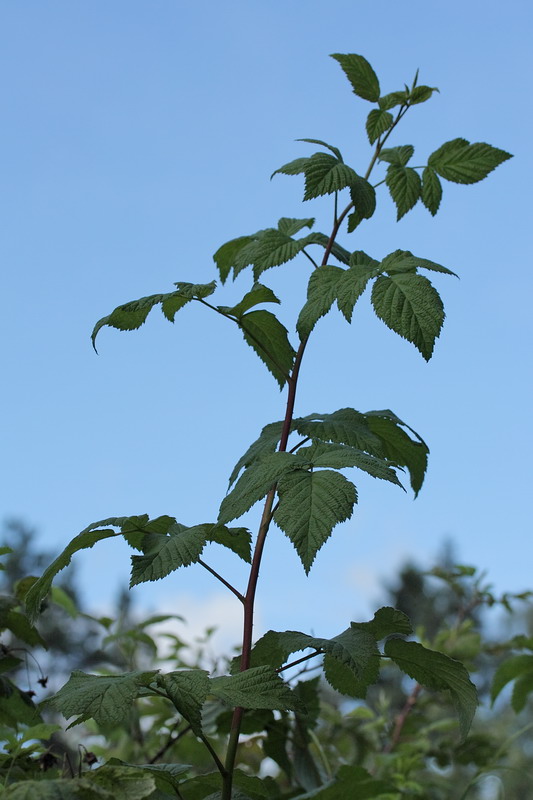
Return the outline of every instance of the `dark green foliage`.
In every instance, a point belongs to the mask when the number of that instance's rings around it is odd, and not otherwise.
[[[420,270],[452,275],[451,269],[402,249],[376,258],[359,249],[352,251],[336,241],[345,221],[350,235],[376,213],[380,185],[387,187],[401,220],[420,200],[434,217],[442,201],[442,179],[465,184],[479,182],[511,155],[489,145],[455,138],[434,151],[425,166],[412,166],[414,145],[389,145],[406,111],[429,100],[437,89],[417,82],[382,96],[378,77],[364,56],[353,54],[333,54],[356,96],[374,105],[363,120],[371,149],[365,164],[347,165],[339,148],[316,138],[301,139],[322,149],[287,163],[272,174],[304,175],[304,202],[332,195],[333,222],[329,234],[311,231],[315,218],[280,217],[278,224],[224,243],[213,256],[221,283],[243,276],[248,287],[228,304],[213,304],[216,282],[201,284],[177,282],[173,291],[122,304],[94,326],[92,342],[104,326],[124,331],[138,329],[156,304],[171,323],[180,309],[193,302],[234,324],[287,395],[284,421],[270,423],[235,465],[216,522],[184,525],[171,515],[110,518],[90,525],[76,536],[39,579],[28,578],[16,596],[0,603],[0,626],[31,647],[45,644],[34,624],[49,598],[75,615],[75,603],[51,585],[77,552],[109,537],[122,536],[133,550],[130,586],[163,579],[179,568],[193,565],[207,569],[243,606],[243,645],[229,675],[207,670],[201,658],[191,665],[181,660],[182,641],[171,633],[173,670],[158,660],[157,644],[145,629],[176,615],[159,615],[131,627],[115,627],[112,619],[100,618],[108,644],[120,645],[128,657],[128,671],[91,674],[77,670],[45,706],[118,742],[125,731],[127,742],[117,750],[122,757],[68,781],[54,772],[48,780],[34,781],[35,763],[24,773],[25,744],[54,734],[30,701],[8,677],[0,682],[0,711],[5,709],[11,750],[0,769],[11,783],[2,796],[16,800],[83,800],[181,797],[191,800],[321,799],[427,797],[429,787],[419,780],[423,759],[447,766],[458,746],[451,716],[439,717],[430,692],[442,692],[454,704],[463,740],[469,731],[477,704],[476,690],[461,659],[470,664],[480,654],[480,639],[466,610],[452,629],[438,630],[432,646],[404,639],[415,628],[401,608],[382,607],[369,622],[355,623],[330,639],[295,631],[268,632],[253,645],[254,603],[263,550],[273,522],[292,542],[307,574],[335,527],[352,516],[359,493],[342,471],[353,468],[403,488],[398,471],[407,471],[415,497],[423,486],[429,449],[419,435],[390,410],[359,412],[352,408],[298,418],[294,409],[301,363],[318,321],[336,305],[348,324],[367,287],[374,312],[389,328],[414,345],[426,361],[431,358],[445,318],[441,295]],[[327,756],[319,679],[297,681],[303,671],[321,668],[331,691],[367,702],[353,709],[352,741]],[[264,281],[267,271],[299,259],[308,271],[306,300],[291,331],[263,304],[280,305],[282,301]],[[513,707],[519,712],[533,689],[533,669],[530,654],[514,655],[500,666],[493,685],[493,699],[514,680]],[[376,710],[373,700],[393,666],[417,682],[395,720]],[[201,559],[208,543],[223,545],[251,567],[243,593]],[[252,510],[265,497],[257,535],[226,525]],[[285,774],[261,779],[235,768],[242,759],[249,771],[259,773],[264,756],[270,756]],[[155,764],[178,743],[192,757],[184,763]],[[458,570],[443,577],[455,593],[471,572]],[[8,648],[0,654],[0,668],[17,669],[21,660]],[[483,743],[461,757],[469,764],[480,758]],[[476,602],[497,602],[488,590],[479,591]],[[414,705],[426,728],[417,738]],[[137,656],[140,646],[152,656],[149,665]],[[146,740],[158,747],[150,758],[143,749]],[[28,739],[16,739],[19,723],[26,727]],[[207,772],[205,757],[218,768],[216,773]],[[513,644],[531,650],[530,641]],[[250,737],[239,747],[241,731]],[[25,594],[28,618],[20,603]]]

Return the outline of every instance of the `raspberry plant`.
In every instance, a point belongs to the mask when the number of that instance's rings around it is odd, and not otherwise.
[[[119,306],[95,325],[92,345],[103,326],[129,332],[140,327],[156,305],[170,322],[188,304],[231,321],[270,372],[285,396],[284,418],[267,424],[234,467],[217,519],[188,526],[169,515],[150,520],[147,515],[109,518],[92,524],[74,538],[25,597],[29,614],[34,622],[58,572],[68,564],[73,554],[106,538],[122,536],[133,549],[130,586],[163,579],[177,569],[194,564],[212,573],[243,607],[242,649],[226,675],[210,674],[205,669],[137,670],[122,674],[94,675],[76,671],[49,703],[75,724],[91,719],[104,728],[126,720],[134,703],[161,697],[188,725],[191,735],[203,743],[213,763],[213,773],[199,776],[189,765],[133,766],[114,760],[87,777],[70,782],[75,797],[105,797],[110,786],[126,794],[135,783],[136,797],[237,798],[314,796],[324,798],[395,796],[395,787],[357,766],[344,765],[335,777],[324,776],[314,763],[291,772],[289,743],[310,738],[318,689],[318,680],[299,680],[292,667],[319,662],[328,685],[345,696],[362,699],[379,677],[382,663],[392,664],[427,690],[448,692],[456,709],[460,738],[467,735],[477,705],[476,690],[463,663],[412,639],[412,625],[404,613],[389,607],[379,608],[371,621],[352,622],[331,639],[291,630],[269,631],[253,642],[254,608],[263,552],[273,525],[290,539],[306,573],[336,526],[350,518],[358,499],[357,487],[343,472],[356,469],[402,488],[407,480],[416,497],[423,484],[429,449],[420,435],[391,410],[360,411],[349,407],[300,417],[295,410],[301,365],[319,320],[335,306],[348,323],[368,288],[373,309],[386,326],[414,345],[426,361],[431,358],[445,318],[442,299],[428,277],[433,272],[454,276],[451,269],[405,250],[373,256],[340,242],[338,237],[353,233],[376,213],[378,194],[386,186],[396,206],[398,221],[420,201],[434,217],[442,199],[442,180],[462,184],[478,183],[511,155],[495,147],[458,138],[440,145],[422,166],[410,166],[415,146],[392,143],[402,120],[413,107],[430,101],[437,88],[418,84],[418,73],[410,86],[383,95],[373,67],[359,54],[334,54],[355,95],[371,106],[365,121],[370,150],[366,166],[349,166],[336,146],[311,138],[300,140],[319,149],[276,168],[273,175],[304,176],[304,202],[330,195],[334,222],[326,234],[316,230],[314,218],[280,218],[277,225],[230,240],[213,255],[221,285],[242,275],[249,283],[240,301],[226,306],[214,300],[218,282],[199,284],[179,281],[171,292],[148,296]],[[267,284],[269,270],[299,258],[308,267],[307,298],[290,333],[270,309],[282,302]],[[237,768],[243,731],[259,730],[265,753],[290,775],[292,785],[285,794],[272,778],[253,778]],[[250,566],[247,586],[235,587],[201,557],[207,542],[230,549]],[[231,711],[227,736],[215,740],[213,724],[205,721],[206,702]],[[257,503],[262,504],[259,526],[254,533],[237,523]],[[4,796],[17,798],[15,783]]]

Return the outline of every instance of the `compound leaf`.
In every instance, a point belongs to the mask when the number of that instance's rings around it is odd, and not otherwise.
[[[311,414],[304,418],[294,419],[294,427],[301,435],[316,439],[344,444],[380,456],[385,455],[381,440],[371,429],[365,415],[350,408],[344,408],[330,414]]]
[[[351,629],[366,631],[371,634],[378,641],[386,638],[391,635],[396,634],[409,635],[413,632],[411,623],[406,614],[399,610],[391,607],[382,607],[375,612],[373,619],[368,622],[362,623],[351,622]]]
[[[304,569],[308,573],[318,551],[329,537],[335,525],[351,517],[357,498],[355,486],[346,479],[342,474],[328,470],[313,471],[297,470],[284,475],[277,485],[280,502],[274,516],[275,522],[286,534],[293,544],[302,562]]]
[[[311,446],[300,448],[297,453],[296,459],[304,465],[312,465],[312,467],[331,467],[337,469],[356,467],[377,478],[384,479],[397,485],[402,486],[396,474],[389,464],[381,458],[364,452],[359,449],[342,444],[316,441]]]
[[[378,158],[380,161],[384,161],[396,166],[406,166],[406,165],[414,153],[414,147],[411,145],[405,145],[392,148],[386,148],[380,151]]]
[[[434,169],[442,178],[459,184],[472,184],[482,180],[500,164],[512,157],[511,154],[485,143],[469,143],[466,139],[458,138],[444,144],[433,153],[428,160],[428,165]]]
[[[442,653],[428,649],[416,642],[408,642],[394,637],[386,642],[384,648],[385,655],[393,660],[401,670],[419,683],[433,690],[445,690],[449,691],[458,714],[462,738],[466,738],[478,703],[476,688],[470,680],[467,670],[460,662],[453,659]]]
[[[420,490],[426,473],[429,450],[424,441],[414,432],[417,440],[412,439],[402,427],[403,423],[399,420],[389,417],[386,412],[368,412],[365,416],[366,422],[369,428],[380,440],[380,447],[383,454],[389,461],[402,467],[406,467],[409,472],[411,485],[416,497]]]
[[[419,85],[410,91],[409,96],[409,105],[413,105],[418,104],[425,102],[431,98],[434,92],[439,92],[439,89],[435,87],[431,87],[424,85]]]
[[[229,241],[221,246],[215,253],[213,257],[219,272],[221,283],[224,284],[228,277],[230,272],[234,265],[235,259],[242,249],[254,241],[253,237],[249,236],[243,236]]]
[[[231,550],[243,560],[247,563],[251,563],[251,534],[249,530],[243,527],[229,528],[218,523],[207,526],[206,535],[207,541],[219,544]]]
[[[431,358],[436,340],[440,334],[445,314],[440,296],[426,277],[413,273],[402,273],[377,277],[373,287],[371,298],[376,315],[390,328],[409,341],[413,343],[427,362]]]
[[[355,54],[332,54],[331,57],[335,59],[340,65],[348,79],[355,94],[363,99],[374,102],[378,101],[380,96],[380,88],[379,81],[376,74],[370,64],[363,56]]]
[[[268,302],[280,304],[280,301],[271,289],[259,283],[255,283],[251,290],[247,292],[241,301],[232,307],[219,306],[218,308],[225,313],[240,319],[242,315],[257,305]]]
[[[326,153],[315,153],[308,161],[305,171],[305,186],[304,201],[339,191],[356,183],[359,177],[352,168],[333,156]]]

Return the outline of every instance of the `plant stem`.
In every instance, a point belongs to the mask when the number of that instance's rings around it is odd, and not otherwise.
[[[396,746],[400,739],[403,728],[408,717],[416,703],[419,695],[423,687],[417,683],[410,694],[407,698],[401,711],[396,718],[393,733],[389,741],[383,748],[382,753],[390,753]]]
[[[245,602],[245,597],[234,587],[227,581],[218,573],[206,563],[202,559],[198,559],[197,563],[204,567],[208,571],[223,584],[244,604]]]
[[[274,670],[279,673],[290,668],[295,666],[317,656],[325,654],[323,650],[318,649],[314,652],[300,658],[281,667]]]

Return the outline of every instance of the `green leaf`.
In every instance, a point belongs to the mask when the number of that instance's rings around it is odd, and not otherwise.
[[[132,564],[130,588],[144,582],[160,580],[180,567],[189,565],[197,561],[206,543],[208,525],[203,524],[188,528],[175,524],[170,529],[168,534],[150,534],[145,537],[144,555],[131,557]]]
[[[244,472],[237,482],[232,490],[221,503],[218,522],[224,524],[243,515],[259,500],[264,497],[281,476],[297,467],[295,455],[284,452],[275,452],[266,454],[252,463]]]
[[[255,283],[251,290],[247,292],[241,301],[232,307],[219,306],[218,308],[225,313],[240,319],[245,312],[259,304],[270,302],[279,304],[280,301],[271,289],[259,283]]]
[[[414,169],[391,163],[387,170],[386,179],[386,183],[392,198],[397,208],[397,220],[399,220],[410,210],[414,207],[421,195],[421,180],[419,175]]]
[[[366,130],[370,144],[373,144],[381,134],[388,130],[393,125],[393,116],[385,109],[380,108],[371,110],[367,118],[366,125]]]
[[[94,799],[100,796],[98,790],[105,791],[105,797],[111,800],[144,800],[144,798],[152,797],[156,787],[156,778],[149,770],[145,771],[140,767],[133,767],[126,765],[108,763],[95,770],[85,774],[84,778],[78,781],[78,786],[82,784],[89,789],[90,794],[80,793],[77,797]]]
[[[505,686],[512,681],[516,681],[512,697],[512,706],[516,713],[519,713],[525,706],[528,694],[533,690],[533,655],[527,654],[519,654],[506,659],[498,668],[494,676],[491,691],[491,702],[493,703]]]
[[[182,776],[187,772],[191,770],[191,765],[185,764],[171,764],[167,763],[159,764],[145,764],[137,765],[124,762],[117,758],[111,758],[104,767],[101,768],[102,770],[109,766],[114,766],[116,765],[137,771],[141,770],[152,775],[154,777],[158,790],[172,794],[177,789],[182,781]]]
[[[359,177],[354,170],[333,156],[325,153],[317,153],[309,158],[305,171],[305,186],[304,201],[325,195],[331,194],[356,184]]]
[[[342,155],[340,151],[337,147],[331,145],[321,140],[309,138],[300,138],[295,141],[300,141],[308,143],[317,144],[324,147],[332,152],[338,160],[343,161]]]
[[[401,670],[419,683],[433,690],[446,690],[450,692],[455,707],[458,714],[462,738],[466,738],[478,703],[476,688],[470,680],[467,670],[461,663],[439,652],[430,650],[415,642],[408,642],[395,638],[387,641],[384,647],[385,655],[393,660]]]
[[[335,242],[334,242],[330,249],[330,253],[338,260],[342,263],[348,264],[350,259],[350,252]],[[329,237],[322,233],[316,232],[314,235],[315,243],[320,244],[325,248],[328,247],[329,241]]]
[[[434,216],[438,211],[442,197],[442,185],[435,170],[430,167],[425,167],[422,174],[422,185],[421,198],[424,205],[430,212]]]
[[[174,321],[176,312],[193,299],[205,298],[215,291],[216,285],[214,281],[208,284],[194,284],[183,282],[175,283],[177,291],[164,294],[158,294],[142,298],[119,306],[109,315],[103,318],[96,323],[91,336],[93,345],[96,351],[95,343],[98,332],[105,326],[113,327],[122,331],[138,329],[145,321],[152,308],[156,305],[161,304],[163,313],[169,321]]]
[[[291,218],[281,218],[278,222],[278,230],[282,233],[290,237],[293,236],[305,227],[312,228],[316,219],[312,218],[299,219]]]
[[[331,57],[335,59],[340,65],[351,84],[355,94],[363,99],[373,102],[378,101],[380,94],[380,88],[379,81],[373,69],[367,60],[363,56],[354,54],[332,54]]]
[[[440,334],[445,315],[441,298],[430,282],[423,276],[411,273],[377,277],[373,287],[371,299],[376,314],[391,329],[415,345],[427,362],[431,358],[436,340]]]
[[[431,98],[434,92],[439,92],[439,89],[435,87],[431,87],[424,85],[420,85],[412,89],[409,94],[409,105],[413,105],[418,104],[425,102]]]
[[[254,242],[254,238],[250,236],[243,236],[232,240],[221,246],[215,253],[213,257],[219,271],[221,282],[223,285],[228,277],[230,272],[234,265],[237,255],[242,251],[244,247]]]
[[[285,384],[292,368],[295,353],[288,339],[287,330],[273,314],[264,310],[258,310],[245,313],[238,322],[242,331],[245,341],[252,347],[282,388]]]
[[[99,541],[119,535],[118,532],[107,528],[95,530],[95,526],[110,524],[119,524],[125,518],[112,518],[99,523],[95,523],[87,528],[75,537],[45,571],[41,577],[34,583],[26,596],[25,601],[29,619],[34,622],[39,614],[42,602],[50,590],[54,578],[60,571],[69,565],[73,555],[80,550],[91,548]]]
[[[411,485],[416,497],[421,489],[427,468],[429,449],[423,440],[411,429],[417,438],[416,440],[412,439],[402,427],[403,423],[397,418],[391,418],[386,412],[367,412],[365,418],[369,428],[379,439],[383,455],[390,461],[399,466],[408,468]]]
[[[234,675],[211,678],[211,693],[230,706],[254,709],[289,710],[299,710],[301,706],[294,694],[281,678],[271,667],[264,665],[245,670]]]
[[[259,457],[266,453],[275,451],[281,438],[283,425],[283,421],[268,424],[263,428],[259,437],[252,444],[236,464],[229,478],[229,489],[237,478],[241,470],[249,465]]]
[[[249,530],[243,527],[231,528],[216,523],[211,525],[206,525],[206,537],[208,542],[217,543],[231,550],[243,560],[247,563],[251,563],[251,534]]]
[[[313,329],[317,321],[329,311],[337,296],[337,285],[346,271],[339,267],[326,265],[314,270],[309,278],[307,293],[307,300],[300,313],[297,322],[296,327],[301,339],[307,338]]]
[[[363,178],[357,176],[357,180],[353,182],[350,188],[351,198],[355,206],[355,210],[348,218],[348,233],[350,233],[365,219],[372,217],[376,208],[376,195],[375,188],[367,181]]]
[[[458,277],[454,272],[436,262],[413,255],[411,251],[396,250],[385,257],[379,265],[380,272],[386,272],[390,275],[402,272],[413,272],[420,268],[455,276]]]
[[[402,166],[406,166],[406,165],[414,153],[414,147],[411,145],[405,145],[392,148],[386,148],[381,150],[378,159],[389,163],[393,165]]]
[[[157,684],[166,694],[179,712],[189,723],[193,732],[198,736],[202,736],[202,719],[201,715],[202,707],[210,691],[210,681],[208,672],[200,669],[177,671],[157,676]]]
[[[272,173],[271,178],[275,175],[278,174],[297,175],[298,174],[304,173],[308,165],[310,157],[300,157],[284,165],[276,170]]]
[[[47,645],[45,641],[34,626],[33,626],[25,615],[15,610],[10,610],[6,615],[1,627],[6,628],[12,632],[16,638],[32,646],[41,646],[47,650]]]
[[[143,687],[148,687],[157,675],[157,671],[144,672],[135,671],[119,675],[92,675],[76,670],[72,674],[68,682],[54,695],[45,701],[67,718],[79,715],[69,728],[92,717],[99,725],[116,725],[129,715],[133,701]]]
[[[311,414],[304,418],[299,418],[294,421],[295,428],[301,435],[316,439],[335,442],[351,446],[379,456],[385,455],[380,438],[373,433],[365,416],[352,408],[344,408],[330,414]]]
[[[365,800],[385,795],[396,796],[397,792],[394,786],[382,780],[373,778],[363,767],[343,765],[339,770],[335,778],[318,788],[299,796],[297,800],[347,800],[347,798],[357,798],[357,800]]]
[[[444,144],[429,157],[428,163],[442,178],[456,183],[465,184],[475,183],[483,179],[500,164],[512,157],[509,153],[484,143],[469,143],[466,139],[458,138]]]
[[[399,105],[406,105],[408,100],[408,92],[404,91],[396,91],[383,96],[378,99],[378,103],[381,110],[386,110],[390,109]]]
[[[286,534],[293,544],[301,560],[307,574],[318,551],[329,537],[335,525],[351,517],[357,498],[355,486],[339,473],[328,470],[314,472],[298,470],[284,475],[277,486],[280,502],[274,516],[275,522]]]
[[[389,481],[403,488],[396,474],[388,462],[379,457],[366,453],[359,449],[342,444],[333,444],[317,441],[310,446],[298,449],[296,459],[306,466],[310,464],[314,467],[330,467],[338,469],[356,467],[375,477]]]
[[[379,678],[380,658],[374,639],[373,653],[367,653],[367,657],[360,670],[355,672],[346,664],[336,659],[329,654],[325,656],[323,664],[324,676],[332,688],[339,693],[355,698],[365,699],[369,686],[377,682]]]
[[[351,628],[368,632],[378,641],[394,634],[409,635],[413,632],[411,623],[406,614],[399,610],[391,607],[382,607],[375,612],[373,619],[368,622],[362,623],[351,622]]]
[[[264,271],[273,267],[278,266],[293,259],[309,245],[316,243],[314,233],[297,240],[288,235],[280,230],[274,229],[268,229],[258,238],[253,258],[254,274],[254,278],[256,282]]]
[[[79,782],[67,781],[64,779],[54,779],[50,780],[25,780],[11,784],[2,792],[2,800],[79,800],[84,796],[79,794],[78,790]],[[99,794],[94,794],[94,800],[100,797],[104,800],[110,800],[109,795],[103,796]]]
[[[339,280],[337,286],[337,305],[347,322],[351,322],[353,311],[355,304],[359,298],[364,292],[370,280],[379,274],[379,265],[377,261],[369,258],[366,254],[361,251],[357,251],[351,255],[350,264],[350,268],[346,270]]]

